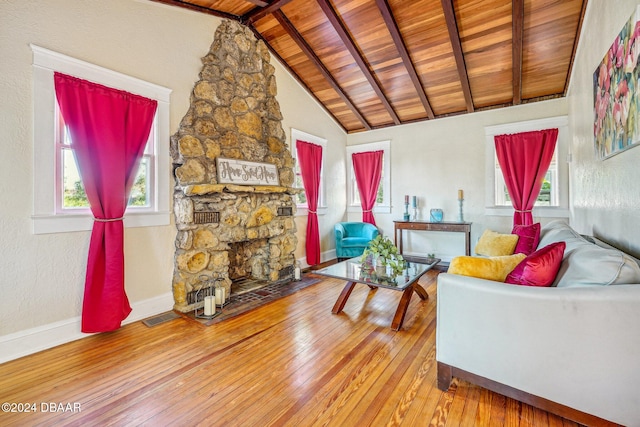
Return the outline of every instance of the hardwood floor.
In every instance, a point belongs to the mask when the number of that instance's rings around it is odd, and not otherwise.
[[[456,379],[447,393],[436,388],[435,335],[435,278],[439,272],[431,271],[420,280],[431,297],[426,301],[413,297],[402,330],[396,333],[389,328],[400,293],[381,289],[374,291],[363,285],[355,288],[342,314],[332,316],[331,309],[344,284],[340,280],[329,279],[241,316],[207,327],[183,317],[149,328],[139,321],[114,332],[90,337],[0,365],[0,402],[35,405],[31,413],[0,413],[0,426],[66,425],[239,426],[428,426],[573,426],[577,424]]]

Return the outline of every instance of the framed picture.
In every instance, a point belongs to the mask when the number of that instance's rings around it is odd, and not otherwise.
[[[594,93],[594,141],[596,158],[605,159],[637,145],[640,141],[640,98],[638,92],[639,75],[638,60],[640,49],[640,5],[634,12],[613,42],[593,75]]]

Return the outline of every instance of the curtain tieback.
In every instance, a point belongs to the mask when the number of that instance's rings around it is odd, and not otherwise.
[[[364,213],[370,213],[373,211],[371,210],[363,210]]]
[[[117,218],[113,218],[105,219],[93,217],[94,221],[99,222],[112,222],[124,220],[124,217]]]
[[[308,210],[308,213],[318,214],[317,213],[316,211]]]
[[[532,212],[532,210],[521,210],[515,209],[515,212],[519,212],[523,213]]]

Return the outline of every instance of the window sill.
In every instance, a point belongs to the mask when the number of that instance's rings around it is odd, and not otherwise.
[[[33,234],[45,234],[84,231],[91,231],[93,224],[93,217],[89,214],[67,214],[63,215],[32,215]],[[154,226],[161,226],[170,224],[170,212],[147,212],[143,213],[126,213],[124,223],[125,228],[147,227]]]
[[[567,208],[559,207],[534,207],[532,212],[534,217],[543,218],[569,218],[570,214],[569,210]],[[514,213],[513,207],[499,206],[485,207],[485,216],[506,216],[513,217]]]

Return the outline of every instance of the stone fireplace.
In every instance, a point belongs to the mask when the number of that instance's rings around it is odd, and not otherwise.
[[[293,199],[294,161],[286,145],[286,139],[281,123],[282,117],[276,97],[277,88],[268,50],[264,43],[256,39],[250,29],[236,22],[225,20],[217,29],[209,53],[202,59],[203,68],[191,94],[190,108],[182,120],[179,129],[171,138],[171,151],[176,182],[174,193],[174,209],[177,231],[173,283],[174,309],[188,313],[203,304],[193,296],[212,281],[223,285],[232,297],[234,280],[250,278],[270,283],[293,280],[294,254],[297,243],[294,216],[296,207]],[[243,182],[245,177],[240,174],[231,179],[217,168],[221,159],[265,165],[264,170],[278,170],[275,182],[262,178],[250,185]]]

